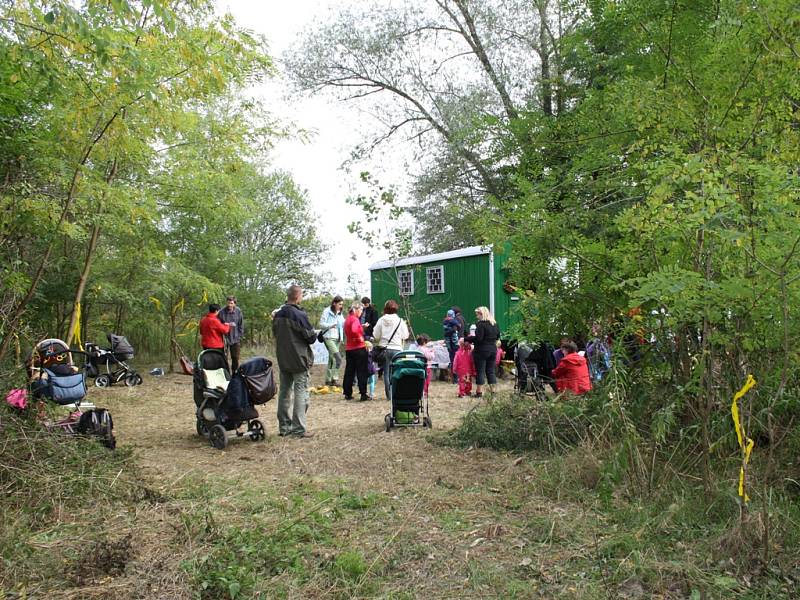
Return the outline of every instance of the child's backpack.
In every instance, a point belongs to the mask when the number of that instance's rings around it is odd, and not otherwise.
[[[444,335],[444,339],[448,341],[457,340],[458,338],[458,323],[453,319],[448,319],[443,323]]]

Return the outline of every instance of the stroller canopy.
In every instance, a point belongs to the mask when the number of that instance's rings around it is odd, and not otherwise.
[[[108,333],[107,338],[109,342],[111,351],[115,354],[126,359],[133,358],[134,354],[134,349],[127,339],[123,336],[116,335],[112,333]]]

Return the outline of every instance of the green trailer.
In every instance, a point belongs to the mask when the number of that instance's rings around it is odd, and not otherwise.
[[[475,246],[449,252],[381,261],[370,266],[371,298],[379,314],[386,300],[395,299],[400,305],[401,315],[409,321],[415,335],[426,333],[433,339],[442,339],[442,321],[451,306],[460,306],[468,324],[474,322],[474,309],[479,306],[487,306],[494,315],[502,332],[506,332],[515,319],[515,306],[519,298],[508,284],[508,270],[504,267],[505,257],[502,253],[493,251],[491,247]]]

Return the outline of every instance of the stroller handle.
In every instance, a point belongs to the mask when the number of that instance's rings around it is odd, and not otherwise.
[[[392,361],[402,358],[407,358],[405,357],[414,358],[421,358],[426,360],[425,355],[421,352],[417,350],[404,350],[397,353],[392,357]]]

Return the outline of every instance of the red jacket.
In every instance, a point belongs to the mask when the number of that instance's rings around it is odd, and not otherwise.
[[[346,343],[346,350],[353,350],[363,348],[365,348],[365,341],[362,324],[360,322],[359,318],[353,314],[349,314],[345,321],[344,328]]]
[[[220,322],[216,313],[209,313],[200,320],[199,329],[201,340],[201,347],[208,348],[220,349],[224,348],[224,344],[223,335],[230,331],[230,325]]]
[[[578,395],[584,394],[591,389],[591,384],[587,362],[585,358],[578,353],[572,353],[563,357],[556,368],[551,372],[556,381],[556,386],[559,391],[569,390]]]

